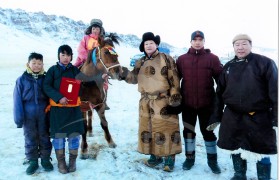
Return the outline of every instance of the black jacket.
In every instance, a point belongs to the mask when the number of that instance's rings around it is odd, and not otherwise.
[[[277,115],[278,93],[278,71],[274,61],[264,56],[258,54],[250,53],[243,61],[239,61],[236,57],[232,60],[226,63],[220,76],[217,87],[216,110],[214,116],[218,119],[222,117],[219,135],[220,138],[218,144],[219,147],[231,150],[242,148],[253,152],[266,154],[275,153],[276,149],[276,140],[275,133],[272,127],[277,125],[278,119]],[[264,141],[268,141],[271,143],[262,144]],[[225,112],[223,112],[224,104],[226,108]],[[250,115],[251,111],[254,113]]]

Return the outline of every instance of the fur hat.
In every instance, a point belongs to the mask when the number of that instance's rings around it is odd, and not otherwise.
[[[103,24],[103,22],[99,19],[92,19],[90,23],[90,27],[91,26],[95,25],[100,27],[101,28]]]
[[[233,45],[235,42],[235,41],[240,40],[248,40],[251,44],[252,40],[247,34],[239,34],[235,36],[232,41]]]
[[[202,31],[196,30],[198,31],[194,31],[191,35],[191,40],[194,40],[196,36],[197,37],[200,37],[204,39],[204,33]]]
[[[154,41],[158,46],[160,43],[160,36],[158,35],[155,36],[152,32],[148,32],[144,33],[142,37],[142,41],[139,47],[140,51],[143,52],[144,52],[144,45],[145,41],[151,40]]]

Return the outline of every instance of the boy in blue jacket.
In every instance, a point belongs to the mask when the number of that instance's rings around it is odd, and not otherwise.
[[[14,90],[13,98],[14,102],[13,115],[14,113],[14,120],[18,128],[23,128],[25,140],[25,153],[26,157],[29,162],[29,165],[25,172],[29,175],[34,174],[39,167],[38,162],[38,158],[41,158],[41,164],[45,171],[53,171],[53,166],[50,161],[50,156],[52,148],[49,135],[49,129],[47,124],[47,120],[45,112],[45,109],[48,104],[48,100],[47,96],[43,92],[42,86],[45,76],[45,72],[43,68],[43,55],[33,52],[28,56],[27,70],[16,80],[16,84]]]

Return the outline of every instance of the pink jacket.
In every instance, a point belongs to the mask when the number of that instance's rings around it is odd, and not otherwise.
[[[85,35],[81,41],[79,45],[77,50],[78,52],[78,56],[75,63],[74,62],[74,66],[78,67],[86,61],[88,55],[88,51],[89,51],[95,48],[95,47],[99,46],[98,39],[98,37],[92,34],[88,35]]]

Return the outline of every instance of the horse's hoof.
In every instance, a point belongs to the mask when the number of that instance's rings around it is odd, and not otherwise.
[[[112,143],[108,145],[110,146],[108,147],[112,148],[116,148],[118,146],[114,143]]]
[[[85,160],[89,158],[89,155],[87,154],[81,154],[80,157],[80,159]]]

